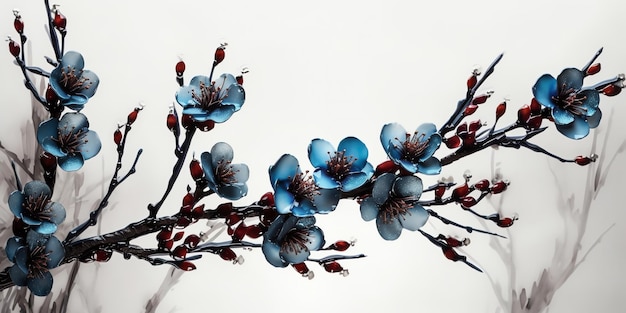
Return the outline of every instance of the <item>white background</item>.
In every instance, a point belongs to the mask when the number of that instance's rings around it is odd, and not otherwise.
[[[236,163],[245,162],[251,168],[250,195],[237,203],[249,204],[270,189],[266,169],[284,153],[297,155],[303,168],[310,168],[305,149],[312,138],[321,137],[335,144],[346,136],[357,136],[367,144],[373,165],[386,159],[377,137],[383,124],[397,121],[410,131],[423,122],[443,123],[465,92],[465,82],[475,63],[485,68],[502,51],[504,58],[484,87],[497,92],[475,115],[491,124],[496,104],[505,97],[510,99],[506,120],[514,120],[517,108],[531,100],[531,86],[545,72],[556,75],[565,67],[582,67],[601,46],[603,72],[589,80],[597,81],[626,71],[623,18],[626,7],[621,1],[450,1],[419,4],[406,1],[321,1],[297,4],[292,1],[65,1],[59,3],[68,20],[67,50],[78,50],[85,56],[86,68],[95,71],[101,79],[98,91],[83,111],[103,140],[103,151],[82,169],[91,181],[110,178],[116,157],[111,135],[115,128],[140,101],[146,104],[129,138],[127,165],[135,149],[145,149],[136,172],[113,196],[114,209],[105,212],[102,231],[113,231],[147,215],[146,205],[161,198],[173,161],[173,141],[164,121],[177,89],[173,67],[181,56],[187,64],[186,79],[209,72],[213,52],[220,42],[228,41],[227,58],[216,71],[237,73],[243,65],[251,69],[245,77],[246,102],[242,110],[212,132],[198,134],[192,149],[198,155],[220,140],[233,145]],[[437,248],[417,234],[405,232],[398,241],[386,242],[378,236],[374,223],[362,222],[356,205],[345,200],[333,214],[318,218],[328,242],[355,237],[359,243],[347,252],[368,254],[368,258],[341,262],[352,273],[347,279],[310,264],[317,276],[310,282],[291,269],[276,269],[267,264],[258,250],[243,252],[246,264],[234,266],[210,254],[197,263],[198,271],[185,274],[163,303],[160,312],[229,311],[321,312],[341,308],[346,311],[495,312],[498,305],[486,275],[446,260]],[[550,167],[554,169],[567,196],[576,191],[581,199],[585,168],[560,163],[527,150],[501,151],[494,154],[511,186],[505,197],[503,215],[520,214],[521,218],[509,234],[518,252],[519,287],[529,287],[552,256],[554,237],[560,235],[562,225],[555,210],[559,197]],[[625,157],[621,155],[592,210],[583,251],[612,223],[616,225],[554,298],[552,312],[618,312],[624,296],[626,274],[622,265],[625,229],[622,199]],[[76,292],[71,305],[92,310],[101,306],[103,312],[139,312],[169,269],[115,255],[109,263],[83,265],[79,275],[81,292],[89,295],[87,305]],[[0,78],[2,141],[19,146],[14,134],[29,116],[29,93],[23,88],[21,74],[7,51],[0,54]],[[42,56],[53,54],[45,38],[43,1],[1,1],[0,6],[0,34],[13,35],[11,8],[21,8],[36,65],[46,66]],[[591,137],[574,143],[551,128],[534,141],[562,156],[569,157],[589,153]],[[486,150],[443,169],[442,174],[460,180],[463,172],[469,168],[477,179],[490,177],[491,150]],[[471,234],[472,244],[464,250],[497,279],[506,280],[485,236]],[[601,99],[601,107],[605,113],[604,128],[611,112],[615,116],[610,145],[624,141],[624,95]],[[185,170],[161,213],[174,214],[190,178]],[[478,226],[478,222],[452,205],[437,209],[445,216]],[[442,232],[461,237],[468,236],[459,229],[444,228],[435,220],[424,228],[432,234]],[[483,202],[477,209],[487,214],[495,209]],[[221,202],[212,198],[205,202],[209,207]],[[426,186],[438,177],[425,177]]]

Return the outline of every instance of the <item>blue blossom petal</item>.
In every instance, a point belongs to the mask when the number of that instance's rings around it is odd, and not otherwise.
[[[27,285],[29,290],[34,294],[38,296],[45,296],[49,294],[52,288],[53,282],[53,278],[50,272],[46,271],[37,276],[31,277],[33,278],[28,278]]]
[[[220,163],[225,162],[231,162],[234,157],[234,152],[231,146],[224,142],[217,142],[211,149],[212,167],[217,168]]]
[[[278,180],[290,180],[294,178],[296,174],[300,173],[298,160],[292,155],[288,154],[283,154],[285,155],[281,156],[274,166],[270,166],[269,170],[270,182],[272,186],[275,185]]]
[[[285,262],[292,264],[296,264],[301,263],[307,260],[307,259],[310,255],[310,251],[307,249],[288,249],[283,251],[282,252],[281,250],[280,255]]]
[[[81,154],[74,154],[72,155],[62,156],[58,158],[58,163],[61,168],[65,171],[69,172],[79,170],[84,164],[84,160]]]
[[[421,228],[425,224],[429,217],[428,213],[423,207],[419,205],[415,205],[415,206],[409,209],[406,214],[402,215],[399,220],[403,228],[411,231],[415,231]]]
[[[268,241],[264,241],[262,247],[262,251],[267,261],[272,265],[276,267],[285,267],[289,264],[283,260],[280,256],[280,246],[272,242]]]
[[[291,209],[291,212],[294,216],[299,217],[308,217],[312,216],[316,213],[329,213],[327,212],[318,212],[317,207],[310,200],[306,199],[301,201]]]
[[[233,106],[234,111],[240,110],[242,106],[245,101],[245,92],[242,86],[238,85],[231,85],[227,90],[227,95],[222,100],[222,105],[226,105]]]
[[[50,202],[46,205],[45,210],[49,212],[50,219],[50,223],[51,222],[55,224],[60,224],[65,220],[66,216],[66,212],[64,207],[60,203],[54,202]]]
[[[314,251],[321,249],[324,246],[325,242],[323,231],[318,227],[316,226],[310,226],[309,231],[307,236],[307,240],[305,243],[306,246],[309,250]]]
[[[18,248],[25,246],[25,244],[24,239],[23,239],[19,237],[12,237],[7,240],[5,251],[7,255],[8,260],[14,263],[15,254]]]
[[[381,143],[383,147],[387,152],[389,156],[395,159],[400,159],[400,155],[398,150],[394,149],[389,149],[390,145],[392,146],[406,141],[406,129],[399,124],[395,123],[391,123],[383,126],[380,136]]]
[[[225,185],[227,186],[223,186],[217,187],[218,193],[220,197],[225,198],[229,200],[236,200],[240,199],[246,195],[247,195],[248,188],[247,185]]]
[[[557,81],[551,74],[545,74],[540,77],[532,88],[533,94],[536,100],[542,105],[549,108],[554,108],[555,104],[552,97],[557,96]]]
[[[43,221],[39,221],[38,223],[39,225],[33,228],[36,232],[43,234],[52,234],[56,232],[57,230],[57,224],[55,224],[51,222]]]
[[[61,261],[65,258],[65,251],[63,245],[57,237],[51,236],[48,240],[45,246],[46,253],[48,254],[47,268],[51,269],[56,267],[60,265]]]
[[[23,272],[20,267],[16,265],[14,265],[9,268],[9,275],[13,283],[17,286],[26,286],[28,281],[27,278],[27,273]]]
[[[423,152],[418,161],[418,163],[424,162],[431,157],[440,146],[442,142],[442,138],[440,134],[436,133],[432,134],[429,138],[429,142],[426,148]]]
[[[67,156],[67,152],[64,151],[59,145],[55,138],[45,138],[41,144],[44,150],[58,158]]]
[[[427,175],[436,175],[440,173],[442,168],[440,161],[436,158],[435,157],[431,157],[423,162],[417,164],[418,170],[416,171]]]
[[[373,174],[373,167],[371,172],[361,172],[350,174],[343,179],[342,183],[341,190],[345,192],[349,192],[363,185]],[[369,167],[372,165],[368,163]]]
[[[393,190],[394,196],[402,198],[408,197],[412,197],[419,198],[421,195],[423,190],[423,186],[422,182],[420,178],[416,176],[403,176],[397,178],[393,184]]]
[[[58,122],[60,122],[56,119],[52,118],[43,122],[38,126],[37,135],[37,139],[39,144],[43,144],[43,143],[45,139],[56,138],[58,134]]]
[[[360,206],[360,210],[361,216],[364,221],[370,221],[374,219],[378,216],[379,210],[378,206],[372,197],[368,197],[362,201]]]
[[[279,214],[286,214],[290,212],[294,205],[295,200],[294,195],[281,185],[277,185],[275,188],[274,199],[276,208]]]
[[[319,193],[313,197],[313,202],[315,206],[318,213],[328,213],[335,210],[336,207],[341,196],[341,192],[336,189],[319,189]]]
[[[565,109],[563,109],[557,106],[555,106],[552,110],[552,116],[556,125],[564,125],[572,123],[574,120],[574,116],[572,113]]]
[[[97,75],[93,72],[89,70],[84,70],[82,73],[81,77],[87,79],[92,83],[89,87],[90,88],[85,88],[79,91],[79,94],[88,98],[91,98],[95,93],[99,84],[99,79]]]
[[[588,90],[584,90],[579,93],[579,97],[584,97],[584,100],[582,104],[582,108],[586,110],[585,115],[589,117],[590,116],[594,115],[596,111],[598,108],[600,99],[598,91],[593,89],[586,89]]]
[[[11,211],[15,216],[20,217],[23,209],[22,205],[25,199],[24,194],[17,190],[11,193],[8,200],[9,208],[10,206]]]
[[[84,160],[88,160],[98,154],[101,148],[101,142],[96,132],[89,130],[85,135],[83,144],[79,146],[80,153],[82,154]]]
[[[203,121],[210,120],[214,121],[216,123],[222,123],[226,121],[233,115],[235,111],[235,107],[232,105],[222,105],[212,110],[206,117],[198,116],[194,115],[194,119],[201,122]]]
[[[588,117],[587,116],[587,121],[590,128],[595,128],[598,126],[600,122],[602,117],[602,113],[600,109],[598,108],[592,116]]]
[[[575,115],[574,121],[572,123],[564,125],[557,124],[555,123],[557,130],[569,138],[578,140],[583,138],[588,135],[590,130],[590,126],[584,118]]]
[[[372,197],[377,205],[381,205],[385,203],[389,197],[392,186],[394,181],[396,177],[393,173],[385,173],[377,178],[374,184],[372,191]]]
[[[60,67],[67,67],[69,66],[73,68],[77,71],[79,71],[83,70],[84,66],[84,59],[82,55],[78,52],[74,51],[69,51],[64,54],[60,63]]]
[[[567,68],[562,71],[557,78],[557,88],[561,88],[563,90],[567,90],[572,89],[576,91],[580,90],[583,85],[584,74],[579,70],[575,68]]]
[[[331,155],[333,155],[336,151],[334,147],[326,140],[317,138],[312,140],[308,147],[308,156],[311,163],[314,167],[323,169],[323,170],[327,169],[327,164],[330,160]]]
[[[377,229],[382,238],[386,240],[396,240],[400,235],[403,228],[398,218],[393,218],[389,220],[385,221],[381,215],[379,215],[376,220]]]
[[[339,188],[341,184],[335,180],[326,173],[324,169],[320,169],[318,168],[313,172],[313,176],[316,183],[320,188],[324,188],[328,189],[335,188]]]
[[[366,166],[367,162],[368,154],[368,150],[366,146],[362,141],[357,138],[353,137],[346,137],[339,143],[337,151],[345,151],[345,156],[351,156],[354,158],[352,159],[353,163],[350,171],[360,171]]]

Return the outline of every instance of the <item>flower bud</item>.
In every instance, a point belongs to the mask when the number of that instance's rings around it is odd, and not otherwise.
[[[496,111],[496,120],[503,116],[506,111],[506,101],[504,101],[497,106]]]
[[[14,23],[14,27],[17,33],[21,35],[23,34],[24,26],[24,24],[18,11],[14,10],[13,12],[15,16]]]
[[[226,44],[221,44],[216,50],[214,56],[214,65],[217,65],[223,61],[225,57],[225,52]]]
[[[127,118],[127,123],[130,125],[134,123],[135,122],[139,112],[140,111],[143,109],[141,107],[137,107],[130,113],[129,114]]]
[[[469,77],[467,81],[467,86],[468,90],[474,88],[476,86],[477,82],[477,75],[473,74]]]
[[[391,160],[386,160],[377,166],[375,171],[376,175],[380,175],[384,173],[393,173],[397,171],[399,167],[397,164],[396,164]]]
[[[478,107],[476,104],[471,104],[467,106],[463,113],[463,115],[468,116],[474,114]]]
[[[472,100],[472,104],[477,105],[484,104],[491,95],[491,93],[486,93],[488,94],[483,94],[476,97]]]
[[[118,127],[114,133],[113,137],[114,141],[115,144],[119,146],[121,144],[122,138],[122,133]]]
[[[167,126],[170,131],[174,131],[175,128],[178,122],[178,120],[175,114],[171,113],[169,113],[166,120],[166,124]]]
[[[330,273],[340,272],[343,271],[343,267],[337,262],[335,261],[331,261],[333,262],[328,262],[323,264],[325,270]]]
[[[186,67],[185,63],[181,60],[176,64],[175,69],[177,76],[178,77],[182,77],[184,72],[186,68]]]
[[[237,256],[233,250],[231,248],[227,247],[220,250],[219,254],[222,259],[228,261],[234,261],[237,257]]]
[[[445,143],[448,148],[451,149],[458,148],[461,144],[461,140],[459,136],[455,135],[449,138],[445,139]]]
[[[508,183],[504,181],[499,181],[495,183],[494,183],[490,190],[492,194],[498,194],[504,191],[508,188]]]
[[[21,51],[20,45],[16,42],[10,38],[8,40],[9,43],[8,44],[10,53],[15,57],[18,57]]]
[[[199,161],[198,160],[194,158],[190,163],[190,172],[192,177],[196,182],[204,177],[204,173]]]
[[[592,65],[587,69],[585,74],[588,75],[593,75],[597,73],[601,70],[601,64],[599,63],[595,63]]]
[[[43,152],[40,156],[40,162],[44,171],[49,172],[51,172],[55,170],[57,165],[57,158],[53,155],[47,152]]]
[[[329,250],[330,249],[338,251],[346,251],[351,245],[351,243],[347,241],[343,240],[339,240],[329,246]]]
[[[187,271],[191,271],[196,269],[196,267],[192,262],[188,261],[183,261],[176,265],[176,266],[182,270]]]
[[[615,96],[621,93],[622,89],[622,88],[614,84],[610,84],[602,89],[601,91],[604,95],[609,96]]]
[[[49,83],[45,93],[45,95],[46,101],[51,105],[56,104],[57,100],[58,102],[58,97],[57,95],[52,88],[50,84]]]
[[[53,24],[56,29],[62,32],[65,31],[67,21],[65,16],[57,9],[55,11],[55,15],[53,20]]]

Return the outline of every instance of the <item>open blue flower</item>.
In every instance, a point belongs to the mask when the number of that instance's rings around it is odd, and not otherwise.
[[[313,139],[308,148],[308,154],[311,164],[316,167],[313,176],[318,186],[329,189],[334,188],[338,188],[345,192],[351,191],[361,186],[373,175],[374,171],[373,167],[367,160],[368,154],[368,150],[364,143],[355,137],[346,137],[340,142],[337,151],[328,141],[321,139]]]
[[[53,283],[53,278],[49,270],[59,266],[65,255],[64,247],[60,241],[54,236],[40,234],[30,229],[25,239],[20,237],[12,237],[7,242],[6,251],[8,259],[15,264],[9,268],[8,272],[11,279],[16,286],[27,286],[32,293],[38,296],[45,296],[50,293]]]
[[[247,194],[248,189],[246,182],[249,177],[249,170],[247,164],[232,164],[234,153],[232,147],[226,143],[221,142],[214,145],[210,152],[203,152],[201,155],[201,162],[207,183],[209,188],[221,197],[231,200],[238,200]]]
[[[384,240],[396,240],[400,235],[403,228],[411,231],[415,231],[422,227],[428,219],[429,215],[427,211],[420,205],[416,203],[423,191],[423,187],[421,179],[415,176],[397,176],[392,173],[385,173],[377,178],[374,184],[371,195],[363,200],[360,206],[361,217],[366,221],[376,219],[376,225],[379,233]]]
[[[80,111],[88,101],[95,93],[99,84],[99,79],[96,74],[88,70],[84,70],[84,61],[83,57],[80,53],[73,51],[68,51],[62,58],[60,64],[51,72],[49,82],[52,89],[56,94],[62,104],[73,110]]]
[[[556,126],[557,130],[566,136],[572,139],[580,139],[587,136],[591,128],[595,128],[599,125],[601,118],[601,112],[598,106],[600,101],[599,92],[594,89],[584,89],[583,86],[584,73],[576,68],[567,68],[560,73],[556,79],[549,74],[545,74],[538,79],[532,89],[535,99],[544,106],[551,109],[551,113]]]
[[[245,92],[242,86],[238,84],[236,78],[230,74],[222,74],[215,82],[211,82],[209,77],[205,76],[197,76],[193,77],[189,85],[181,87],[176,94],[176,100],[183,108],[183,114],[187,114],[192,116],[194,120],[201,122],[211,120],[217,123],[222,123],[229,119],[235,112],[240,110],[245,100]]]
[[[324,189],[319,187],[308,173],[302,173],[299,166],[298,160],[293,156],[289,154],[285,154],[272,166],[269,169],[270,182],[275,191],[274,198],[277,211],[281,214],[291,213],[299,217],[310,216],[316,213],[329,213],[335,209],[340,198],[340,192],[337,188],[331,189]]]
[[[321,249],[325,243],[324,235],[321,229],[314,225],[316,221],[314,217],[298,217],[291,215],[279,215],[272,223],[264,235],[262,250],[267,261],[275,267],[284,267],[290,264],[297,264],[306,261],[310,255],[310,251],[315,251]]]
[[[66,171],[75,171],[81,168],[85,161],[97,155],[101,148],[101,142],[96,132],[89,130],[89,123],[85,115],[78,113],[67,113],[62,116],[60,120],[53,118],[43,122],[39,126],[37,133],[38,142],[42,146],[44,150],[57,157],[59,166]]]
[[[395,163],[402,166],[406,170],[413,173],[418,172],[429,175],[435,175],[440,173],[441,169],[440,161],[436,158],[432,156],[442,143],[442,137],[437,131],[435,125],[431,123],[421,124],[411,136],[402,126],[396,123],[385,124],[381,132],[380,137],[382,145],[390,159]]]
[[[23,191],[16,190],[10,194],[8,201],[9,206],[13,214],[17,217],[21,219],[35,231],[42,234],[51,234],[57,231],[57,225],[63,222],[66,216],[65,208],[61,204],[50,201],[52,194],[51,190],[44,182],[38,181],[31,181],[24,186]]]

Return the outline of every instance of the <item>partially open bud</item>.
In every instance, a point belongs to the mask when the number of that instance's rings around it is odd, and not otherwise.
[[[609,96],[615,96],[621,93],[622,89],[622,88],[614,84],[610,84],[602,89],[601,91],[604,95]]]
[[[21,35],[23,34],[24,26],[24,24],[22,20],[18,10],[13,10],[13,13],[15,17],[14,22],[14,27],[17,33],[18,33]]]
[[[52,10],[55,14],[54,18],[53,19],[53,24],[55,28],[61,32],[65,31],[67,21],[66,17],[62,14],[58,8],[58,5],[53,5],[53,9]]]
[[[40,156],[40,162],[44,171],[49,172],[51,172],[55,170],[57,165],[57,158],[53,155],[47,152],[43,152]]]

